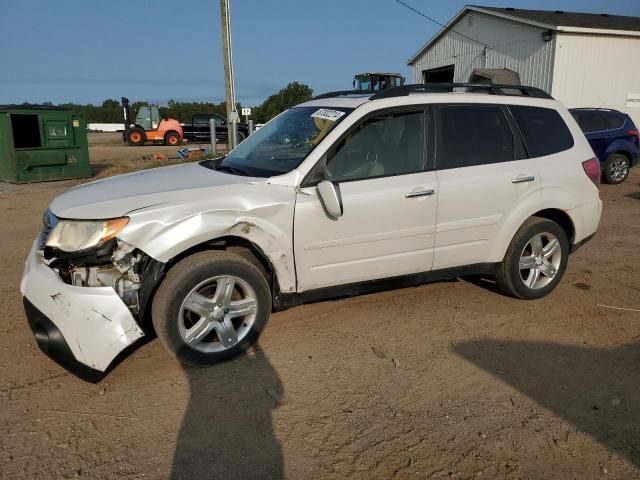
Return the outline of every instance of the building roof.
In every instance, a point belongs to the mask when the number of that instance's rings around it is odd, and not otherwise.
[[[557,11],[517,9],[509,7],[503,8],[493,7],[471,6],[492,12],[505,14],[526,21],[532,21],[558,27],[573,27],[593,29],[633,31],[640,31],[640,17],[636,17],[612,15],[604,13],[598,14]]]
[[[445,26],[410,58],[407,63],[411,65],[441,37],[449,31],[462,17],[471,12],[477,12],[537,27],[560,32],[593,34],[622,35],[640,37],[640,17],[610,15],[605,13],[597,14],[544,10],[533,10],[510,8],[488,7],[473,5],[467,5],[450,20]]]

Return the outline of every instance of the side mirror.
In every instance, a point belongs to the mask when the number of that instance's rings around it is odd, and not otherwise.
[[[317,187],[319,198],[326,212],[330,216],[335,219],[339,218],[343,213],[343,206],[338,188],[332,182],[325,180],[318,183]]]

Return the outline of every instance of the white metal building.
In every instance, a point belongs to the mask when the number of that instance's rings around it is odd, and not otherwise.
[[[542,88],[569,107],[599,107],[616,109],[630,114],[636,124],[640,126],[640,17],[631,17],[608,15],[474,6],[466,6],[443,28],[414,55],[409,59],[414,83],[435,82],[468,82],[474,73],[487,76],[486,72],[495,72],[498,79],[510,70],[518,73],[522,84]]]

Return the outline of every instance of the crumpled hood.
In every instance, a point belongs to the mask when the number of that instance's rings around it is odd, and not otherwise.
[[[54,199],[50,206],[51,211],[60,218],[90,219],[103,219],[123,216],[132,211],[151,206],[180,201],[194,195],[209,195],[208,190],[223,186],[236,184],[263,183],[266,179],[234,175],[218,172],[195,163],[164,167],[121,175],[84,184],[67,191]]]

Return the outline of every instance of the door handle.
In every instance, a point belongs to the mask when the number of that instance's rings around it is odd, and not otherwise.
[[[531,182],[535,180],[535,177],[532,175],[528,176],[520,176],[512,179],[511,182],[515,184],[520,183],[524,183]]]
[[[434,194],[436,190],[430,189],[427,190],[419,191],[408,192],[410,193],[405,194],[405,198],[414,198],[419,197],[430,196]]]

